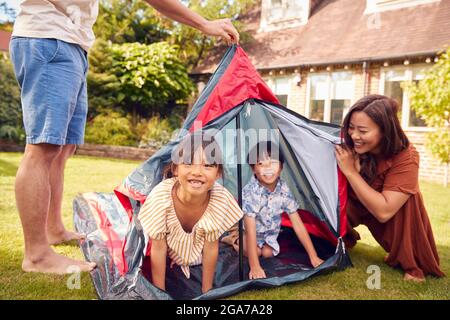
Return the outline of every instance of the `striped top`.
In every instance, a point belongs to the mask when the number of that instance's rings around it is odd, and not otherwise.
[[[138,217],[145,233],[150,239],[159,240],[166,239],[168,248],[168,255],[170,259],[180,266],[187,278],[190,278],[189,266],[201,264],[203,247],[206,240],[212,242],[218,240],[221,235],[228,230],[238,221],[243,217],[243,213],[233,196],[226,188],[216,182],[210,191],[210,199],[206,209],[202,216],[194,226],[191,232],[187,233],[183,228],[177,217],[174,206],[172,196],[172,190],[178,178],[170,178],[163,181],[153,188],[147,198],[138,215]]]

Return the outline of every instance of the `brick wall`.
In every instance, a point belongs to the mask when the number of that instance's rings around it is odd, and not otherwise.
[[[419,177],[424,180],[436,182],[444,184],[445,182],[445,165],[441,164],[433,157],[431,153],[426,147],[426,132],[412,131],[405,130],[406,133],[411,142],[416,148],[419,153],[420,157],[420,162]]]
[[[307,96],[307,81],[308,73],[305,71],[300,73],[301,77],[301,80],[299,84],[291,82],[291,89],[290,93],[288,97],[288,108],[293,110],[298,113],[304,115],[306,112],[305,108],[306,104]]]
[[[138,160],[146,160],[155,153],[155,149],[146,148],[142,148],[119,146],[99,145],[91,144],[85,144],[78,146],[75,155],[84,155],[102,157],[106,157],[119,159]]]

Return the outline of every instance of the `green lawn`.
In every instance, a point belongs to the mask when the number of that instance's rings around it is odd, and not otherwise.
[[[403,272],[387,267],[383,262],[384,252],[373,239],[365,227],[358,229],[363,239],[350,253],[354,267],[341,272],[314,278],[301,283],[265,290],[250,291],[231,297],[231,299],[450,299],[450,282],[448,278],[438,279],[427,277],[427,282],[420,284],[402,281]],[[14,196],[14,177],[21,158],[20,153],[0,153],[0,188],[1,192],[0,203],[0,238],[0,299],[97,299],[89,275],[82,275],[80,289],[68,289],[67,284],[69,276],[58,276],[38,274],[27,274],[21,271],[23,243],[20,221],[16,210]],[[78,156],[69,160],[66,171],[66,179],[63,209],[66,226],[72,227],[72,201],[77,194],[90,191],[111,192],[115,186],[137,166],[139,162],[95,158]],[[445,188],[440,185],[422,182],[421,186],[431,221],[441,260],[442,270],[450,276],[450,188]],[[365,285],[369,275],[366,271],[369,265],[378,265],[381,269],[381,289],[371,290]],[[75,245],[56,246],[56,251],[74,258],[82,259],[81,250]]]

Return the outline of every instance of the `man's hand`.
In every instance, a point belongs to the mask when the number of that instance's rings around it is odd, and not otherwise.
[[[213,36],[217,36],[222,37],[226,41],[227,45],[236,44],[239,42],[239,34],[233,25],[230,19],[219,19],[221,20],[206,21],[204,25],[200,29],[204,34]]]

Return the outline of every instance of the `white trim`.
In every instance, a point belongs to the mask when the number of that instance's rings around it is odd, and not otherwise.
[[[394,10],[422,5],[430,4],[439,2],[442,0],[387,0],[383,1],[377,0],[367,0],[366,10],[365,8],[364,14],[369,14],[387,11]]]
[[[307,87],[306,98],[305,109],[304,113],[305,117],[310,118],[310,106],[311,88],[311,78],[309,75],[312,73],[309,73],[307,77]]]
[[[355,93],[356,83],[355,74],[356,73],[352,72],[352,85],[353,89],[352,94],[352,98],[350,100],[350,106],[347,108],[343,110],[343,120],[351,107],[356,101],[355,96],[356,96]],[[349,70],[345,70],[343,71],[347,71]]]
[[[327,85],[327,94],[325,98],[324,109],[324,116],[323,121],[329,123],[331,122],[331,98],[330,100],[332,87],[331,85],[332,79],[331,72],[327,72],[327,77],[326,81]]]
[[[381,95],[383,95],[385,90],[385,70],[384,72],[383,67],[381,67],[380,71],[379,88],[378,93]]]

